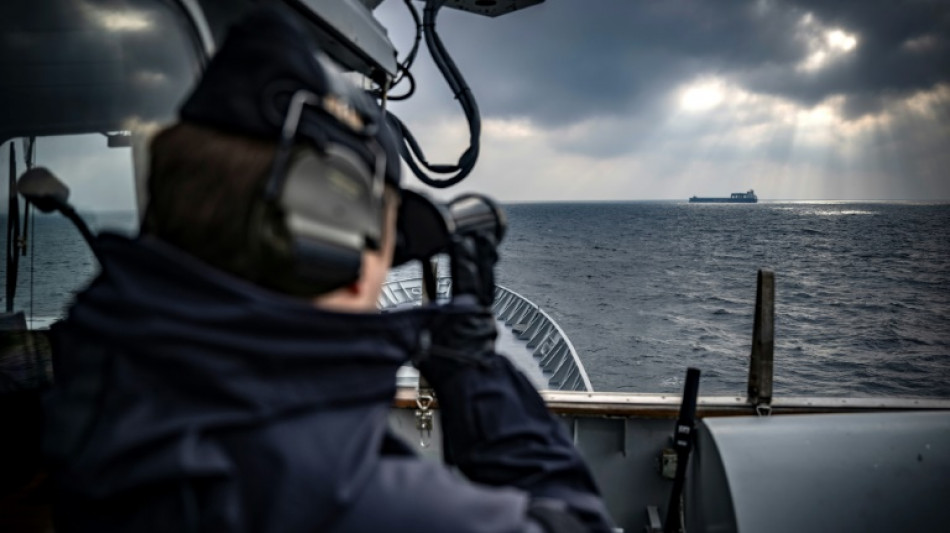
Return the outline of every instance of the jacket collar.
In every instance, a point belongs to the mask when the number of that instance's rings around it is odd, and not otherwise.
[[[281,295],[250,284],[213,268],[150,236],[133,239],[107,234],[99,238],[98,251],[104,270],[89,288],[79,295],[65,325],[119,347],[126,370],[155,377],[165,385],[179,390],[172,396],[192,403],[270,410],[306,405],[319,406],[390,401],[395,391],[395,371],[415,353],[421,332],[429,321],[431,310],[423,308],[384,314],[333,313],[315,308],[306,300]]]

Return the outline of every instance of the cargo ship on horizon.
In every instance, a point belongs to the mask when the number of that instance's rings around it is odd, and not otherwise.
[[[689,199],[689,203],[757,203],[757,197],[752,189],[751,189],[744,193],[732,193],[730,197],[700,197],[694,196]]]

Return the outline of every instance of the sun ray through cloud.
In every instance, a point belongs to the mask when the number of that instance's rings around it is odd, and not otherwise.
[[[448,13],[444,19],[446,43],[471,83],[484,117],[485,144],[476,173],[500,198],[561,197],[578,194],[585,198],[685,198],[707,184],[717,192],[755,188],[762,198],[886,198],[894,194],[915,198],[950,198],[950,181],[938,170],[950,164],[942,147],[950,144],[947,88],[950,81],[950,41],[934,13],[950,13],[950,8],[927,2],[903,6],[760,1],[752,5],[716,6],[689,0],[678,3],[596,4],[579,9],[571,3],[548,2],[520,15],[488,22]],[[440,125],[431,136],[421,131],[459,113],[455,103],[442,92],[437,100],[427,94],[444,86],[420,83],[420,95],[406,103],[394,102],[392,107],[418,134],[431,161],[454,160],[465,145],[464,128],[447,136]],[[538,179],[505,179],[502,161],[510,162],[519,174],[537,172]],[[524,23],[532,24],[544,46],[524,46]],[[434,72],[421,56],[419,79]],[[399,8],[384,3],[377,12]]]

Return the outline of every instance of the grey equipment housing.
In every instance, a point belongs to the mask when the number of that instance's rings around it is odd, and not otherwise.
[[[796,415],[792,416],[706,418],[701,421],[686,496],[686,530],[690,532],[766,531],[774,533],[813,531],[932,531],[934,524],[950,524],[950,412],[890,412],[882,413]]]

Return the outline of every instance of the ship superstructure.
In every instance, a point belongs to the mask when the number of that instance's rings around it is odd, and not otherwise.
[[[694,196],[689,199],[689,203],[757,203],[758,199],[753,189],[751,189],[744,193],[733,193],[728,197],[700,197]]]

